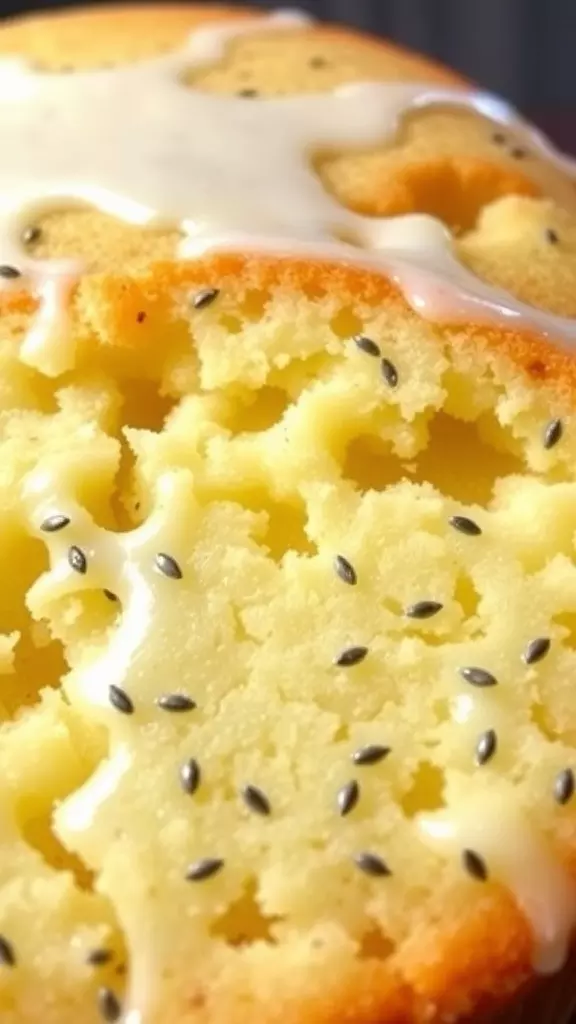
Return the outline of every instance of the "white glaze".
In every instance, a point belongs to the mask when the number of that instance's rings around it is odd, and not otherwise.
[[[0,262],[22,268],[26,285],[40,295],[42,307],[37,324],[22,347],[22,359],[48,373],[60,373],[73,363],[74,347],[67,314],[74,285],[85,268],[81,262],[33,261],[21,247],[20,232],[38,213],[87,203],[130,223],[181,228],[184,236],[179,255],[187,259],[215,250],[267,251],[283,256],[308,255],[365,266],[391,275],[417,313],[434,320],[489,320],[537,331],[566,343],[576,339],[576,323],[532,308],[502,290],[487,285],[462,266],[453,253],[450,235],[437,219],[417,215],[386,219],[362,217],[346,209],[327,193],[309,165],[310,154],[324,147],[368,146],[392,138],[403,114],[437,105],[468,109],[510,129],[543,157],[570,171],[572,167],[504,103],[483,93],[406,83],[360,83],[341,87],[330,93],[253,100],[207,93],[180,83],[184,71],[220,59],[228,42],[239,34],[269,29],[294,29],[307,21],[291,12],[262,19],[208,27],[195,32],[181,52],[114,69],[43,75],[17,60],[0,61],[0,132],[3,154],[0,164]],[[556,198],[574,197],[570,181]],[[19,288],[22,282],[5,282],[3,288]],[[353,237],[357,245],[342,243],[340,237]]]
[[[423,840],[457,859],[463,848],[473,849],[485,859],[492,877],[506,886],[513,895],[532,928],[534,940],[534,968],[543,974],[555,973],[564,964],[576,916],[576,886],[539,831],[520,810],[514,798],[497,790],[489,793],[473,793],[464,801],[452,804],[449,811],[422,815],[417,821]]]

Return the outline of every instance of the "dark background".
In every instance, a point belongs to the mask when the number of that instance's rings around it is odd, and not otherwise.
[[[449,64],[483,85],[511,100],[566,148],[576,152],[576,0],[298,0],[251,0],[251,6],[270,9],[280,6],[299,6],[319,18],[343,22],[371,32],[379,33]],[[50,0],[35,0],[28,4],[19,0],[0,0],[0,14],[14,14],[29,9],[46,9],[67,5],[67,0],[57,4]]]

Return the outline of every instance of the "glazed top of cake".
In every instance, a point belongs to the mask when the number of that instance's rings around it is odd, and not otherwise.
[[[29,287],[42,298],[38,321],[24,343],[23,358],[33,365],[66,370],[65,313],[71,289],[86,268],[80,260],[34,260],[29,252],[35,221],[51,212],[86,205],[136,226],[173,228],[181,237],[173,255],[186,260],[213,251],[250,251],[333,259],[383,271],[398,283],[413,308],[424,317],[437,320],[478,319],[539,331],[561,344],[574,342],[576,331],[571,319],[536,309],[474,275],[458,260],[449,231],[439,219],[423,214],[388,217],[364,216],[338,202],[315,172],[314,164],[324,153],[377,145],[393,139],[407,115],[446,108],[482,115],[495,141],[513,132],[512,156],[531,160],[526,175],[558,201],[574,207],[573,165],[501,100],[468,87],[405,81],[356,81],[322,92],[293,96],[264,96],[249,87],[229,96],[194,83],[199,73],[222,57],[227,46],[244,37],[297,32],[311,25],[307,16],[296,12],[280,12],[264,18],[226,21],[199,27],[178,52],[119,67],[45,73],[19,58],[1,61],[0,123],[4,152],[0,173],[0,254],[3,288]]]

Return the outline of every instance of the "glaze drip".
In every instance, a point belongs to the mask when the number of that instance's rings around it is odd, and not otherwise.
[[[534,945],[533,960],[535,969],[544,975],[554,973],[562,967],[566,958],[576,913],[576,888],[547,841],[519,808],[515,799],[507,794],[499,793],[476,793],[465,801],[455,802],[449,811],[422,816],[418,823],[423,838],[426,842],[455,856],[464,847],[472,847],[489,864],[495,880],[506,886],[513,895],[532,928]]]

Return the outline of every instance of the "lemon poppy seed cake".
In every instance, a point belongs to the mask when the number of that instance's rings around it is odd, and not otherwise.
[[[82,10],[3,23],[0,29],[0,713],[0,1019],[3,1024],[332,1024],[567,1023],[575,997],[573,938],[576,922],[576,167],[501,101],[416,55],[296,13],[184,6]]]

